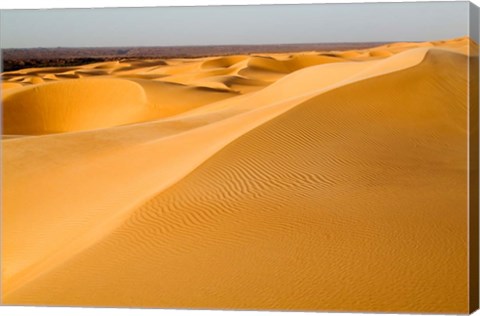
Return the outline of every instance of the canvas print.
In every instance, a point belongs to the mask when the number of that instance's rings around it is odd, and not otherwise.
[[[146,8],[1,10],[2,93],[1,304],[12,305],[309,311],[471,313],[478,307],[478,7],[468,2],[450,2],[164,7]]]

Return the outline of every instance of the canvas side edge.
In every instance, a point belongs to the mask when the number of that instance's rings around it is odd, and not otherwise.
[[[469,303],[469,313],[475,312],[479,307],[479,58],[478,54],[479,32],[479,8],[474,4],[470,2],[469,7],[469,36],[472,41],[469,47],[469,57],[468,104],[468,143],[469,153],[468,196],[469,200],[468,219],[469,224],[468,235],[468,271],[469,285],[468,289]]]

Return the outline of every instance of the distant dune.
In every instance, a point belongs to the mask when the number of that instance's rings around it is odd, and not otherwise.
[[[305,310],[468,313],[467,238],[467,109],[468,51],[472,42],[466,37],[453,40],[421,43],[399,43],[347,51],[265,53],[184,59],[145,59],[103,62],[74,67],[32,68],[2,73],[3,151],[2,303],[15,304]]]

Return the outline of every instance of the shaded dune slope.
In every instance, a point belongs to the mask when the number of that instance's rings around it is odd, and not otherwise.
[[[73,81],[62,81],[57,83],[31,87],[4,99],[3,108],[4,134],[26,134],[49,133],[114,126],[138,120],[142,114],[143,106],[146,102],[145,93],[141,86],[129,81],[118,79],[103,80],[99,78]]]
[[[408,311],[463,313],[467,311],[467,269],[466,226],[466,111],[467,59],[464,55],[438,50],[430,50],[423,61],[414,67],[344,85],[325,93],[308,96],[289,110],[260,125],[227,145],[175,184],[133,209],[111,233],[58,266],[47,269],[4,297],[4,302],[15,304],[102,305],[261,309]]]

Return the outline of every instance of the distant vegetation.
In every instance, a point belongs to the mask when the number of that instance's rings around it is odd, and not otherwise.
[[[27,68],[55,67],[74,66],[82,65],[92,63],[105,61],[112,60],[116,60],[119,58],[55,58],[51,59],[29,59],[21,60],[3,59],[3,71],[12,71]]]

